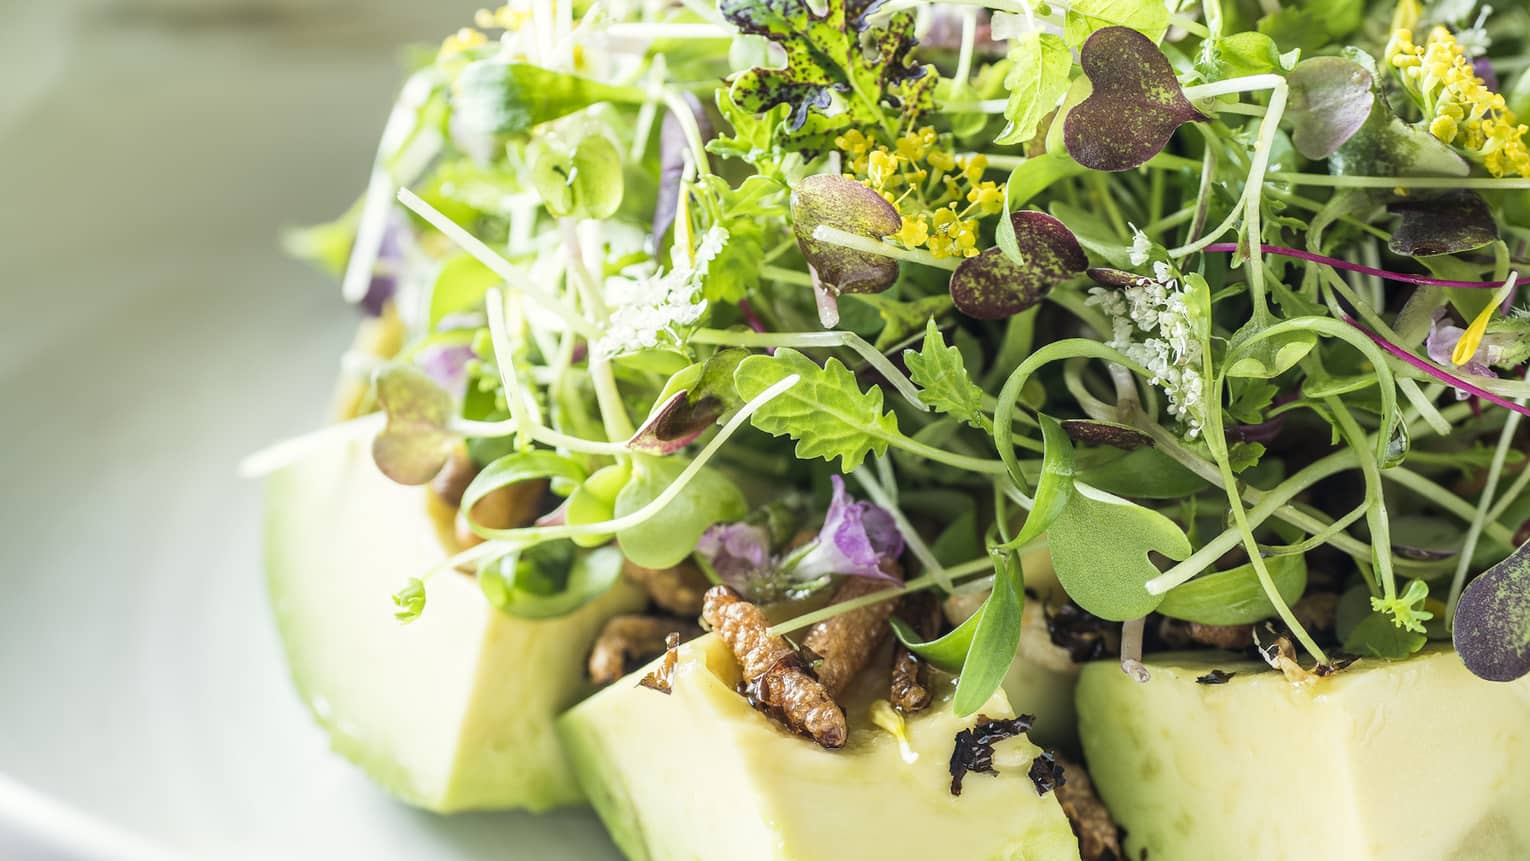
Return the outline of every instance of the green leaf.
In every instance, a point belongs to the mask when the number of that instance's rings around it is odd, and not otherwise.
[[[1252,564],[1246,563],[1231,569],[1207,574],[1179,585],[1165,594],[1157,609],[1159,613],[1174,618],[1210,625],[1236,625],[1253,623],[1276,616],[1276,609],[1264,591]],[[1303,555],[1293,554],[1266,558],[1265,563],[1278,592],[1288,606],[1300,599],[1306,588],[1308,569]]]
[[[972,644],[983,610],[987,605],[986,601],[976,612],[951,631],[934,640],[920,641],[918,635],[906,622],[895,617],[889,619],[895,636],[903,646],[938,669],[954,674],[961,673]]]
[[[1058,36],[1033,30],[1022,34],[1008,53],[1012,65],[1005,79],[1005,85],[1010,91],[1004,114],[1009,123],[995,140],[996,144],[1007,145],[1028,141],[1035,137],[1040,122],[1056,108],[1069,87],[1073,56],[1066,43]]]
[[[1106,461],[1092,463],[1078,470],[1078,479],[1110,494],[1136,499],[1179,499],[1209,488],[1205,480],[1156,448],[1144,447],[1123,454]]]
[[[1197,63],[1210,73],[1207,78],[1222,79],[1271,73],[1280,73],[1289,70],[1288,56],[1283,56],[1274,40],[1262,33],[1245,30],[1207,44],[1204,63]]]
[[[607,521],[613,519],[617,497],[632,476],[630,463],[625,462],[607,466],[595,472],[574,490],[569,497],[565,510],[565,521],[570,525],[582,525]],[[583,547],[595,547],[611,539],[609,534],[591,535],[576,535],[570,539],[577,545]]]
[[[525,134],[538,125],[601,102],[643,103],[648,96],[641,88],[616,86],[526,63],[513,63],[500,60],[481,60],[464,67],[453,86],[453,131],[468,138],[495,137]]]
[[[698,472],[674,499],[661,512],[640,525],[623,530],[617,534],[618,543],[628,559],[641,566],[658,569],[674,566],[692,553],[702,533],[714,523],[741,520],[749,513],[749,507],[741,491],[727,476],[716,470],[705,468]],[[689,462],[678,456],[661,457],[633,454],[633,475],[617,496],[614,513],[618,517],[626,516],[648,504],[675,482]]]
[[[423,581],[419,578],[410,578],[404,587],[393,596],[396,620],[406,625],[418,618],[426,607],[426,594]]]
[[[481,305],[488,289],[502,283],[503,279],[471,255],[461,253],[448,258],[439,268],[431,290],[427,329],[434,331],[442,319],[452,314],[476,309]]]
[[[1096,31],[1113,26],[1127,27],[1145,35],[1155,43],[1160,42],[1169,28],[1169,15],[1166,4],[1159,0],[1072,0],[1066,11],[1064,34],[1069,47],[1078,48]]]
[[[1325,159],[1357,133],[1370,116],[1375,98],[1371,74],[1363,65],[1345,57],[1324,56],[1303,61],[1289,74],[1290,100],[1287,117],[1293,126],[1292,144],[1307,159]]]
[[[869,453],[884,454],[890,441],[900,435],[895,416],[883,410],[883,393],[878,387],[862,393],[852,373],[833,357],[822,368],[796,349],[780,348],[774,356],[754,355],[741,362],[734,376],[740,396],[749,401],[793,373],[801,376],[801,382],[761,407],[750,419],[755,427],[774,436],[789,436],[797,440],[796,455],[800,459],[824,458],[827,462],[840,457],[842,471],[847,473],[859,467]]]
[[[1234,473],[1241,473],[1258,465],[1267,450],[1262,443],[1256,442],[1238,441],[1229,446],[1228,457],[1230,467]]]
[[[886,351],[915,335],[927,322],[940,316],[952,308],[952,302],[948,294],[939,294],[911,300],[903,300],[891,297],[888,292],[879,294],[849,294],[850,300],[874,307],[883,323],[882,328],[877,334],[874,346],[879,351]],[[847,310],[842,306],[847,320],[853,312],[853,303]]]
[[[1013,210],[1024,206],[1038,194],[1065,179],[1085,173],[1087,169],[1075,162],[1064,153],[1049,152],[1043,155],[1027,159],[1014,168],[1006,184],[1006,202],[1008,207]],[[1014,246],[1014,236],[1003,237],[1004,231],[997,231],[996,241],[1001,249],[1007,244]]]
[[[1160,573],[1147,554],[1155,552],[1175,561],[1183,561],[1193,550],[1183,531],[1167,516],[1076,481],[1067,505],[1048,531],[1049,547],[1057,578],[1074,602],[1089,613],[1117,622],[1143,617],[1157,607],[1162,597],[1149,594],[1144,584]]]
[[[1016,656],[1021,632],[1024,584],[1021,563],[1008,552],[992,553],[995,565],[995,578],[992,592],[974,617],[978,619],[952,703],[953,710],[960,718],[972,714],[982,707],[999,687]]]
[[[1229,345],[1224,375],[1234,378],[1268,379],[1278,376],[1293,367],[1316,346],[1317,338],[1312,332],[1293,330],[1255,340],[1250,337],[1257,330],[1255,321],[1251,322],[1234,334]]]
[[[983,392],[971,379],[967,372],[960,352],[957,348],[947,345],[933,318],[927,322],[923,344],[919,353],[911,349],[904,351],[904,359],[913,382],[921,388],[921,399],[937,411],[947,414],[977,429],[987,431],[991,429],[991,423],[981,407]]]
[[[1067,507],[1074,491],[1075,455],[1071,440],[1059,422],[1047,415],[1038,414],[1038,422],[1042,431],[1044,452],[1041,470],[1031,508],[1019,533],[1000,549],[1019,549],[1040,536],[1054,524]]]
[[[1260,19],[1257,24],[1258,31],[1271,37],[1284,49],[1300,49],[1306,52],[1314,51],[1333,41],[1341,39],[1359,28],[1364,19],[1365,5],[1363,0],[1292,0],[1274,7],[1279,10]]]
[[[550,618],[567,615],[610,589],[620,576],[623,560],[621,552],[610,546],[576,554],[571,544],[559,541],[541,544],[490,561],[480,568],[478,574],[479,586],[492,607],[513,616],[534,619]]]
[[[594,133],[585,136],[571,149],[551,138],[542,141],[535,147],[531,170],[532,183],[551,214],[558,217],[604,219],[614,214],[619,207],[623,196],[622,155],[604,134]]]
[[[1428,642],[1425,634],[1408,631],[1397,627],[1390,615],[1372,611],[1361,620],[1344,640],[1342,646],[1345,651],[1365,657],[1372,657],[1387,660],[1402,660],[1421,649]]]

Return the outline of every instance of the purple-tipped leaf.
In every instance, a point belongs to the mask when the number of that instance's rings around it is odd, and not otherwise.
[[[1021,312],[1039,303],[1056,284],[1084,271],[1089,263],[1075,235],[1059,220],[1045,213],[1027,210],[1011,213],[1010,223],[1015,235],[1020,262],[1013,261],[998,247],[988,248],[978,255],[964,259],[951,277],[949,288],[955,305],[963,314],[978,319],[1002,319]]]
[[[1071,419],[1060,422],[1063,429],[1074,442],[1087,445],[1108,446],[1127,451],[1155,444],[1152,437],[1142,431],[1128,425],[1108,421],[1077,419]]]
[[[1185,97],[1174,70],[1164,54],[1151,39],[1131,28],[1115,26],[1099,30],[1089,37],[1080,51],[1080,62],[1093,87],[1090,96],[1067,113],[1064,123],[1064,143],[1069,154],[1082,166],[1101,171],[1124,171],[1141,165],[1162,151],[1175,131],[1186,122],[1207,119]]]
[[[454,407],[451,396],[436,384],[427,373],[411,365],[394,362],[377,371],[375,382],[378,402],[387,416],[386,428],[373,440],[372,455],[379,469],[393,481],[406,485],[420,485],[429,482],[444,467],[456,438],[448,430]]]
[[[898,275],[898,263],[890,257],[855,250],[813,238],[814,230],[826,225],[876,242],[899,231],[902,224],[899,212],[878,193],[854,180],[838,174],[820,174],[804,178],[793,190],[791,196],[791,217],[798,246],[824,289],[832,295],[847,293],[879,293],[891,287]]]

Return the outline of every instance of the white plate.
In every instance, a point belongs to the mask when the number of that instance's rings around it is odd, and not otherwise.
[[[582,810],[540,818],[508,814],[437,818],[394,804],[330,751],[293,696],[270,623],[258,561],[258,487],[238,482],[233,466],[244,453],[317,422],[355,318],[324,279],[282,258],[276,242],[280,226],[325,218],[343,209],[360,187],[394,85],[398,43],[449,32],[484,2],[149,0],[113,3],[11,0],[0,18],[0,452],[0,858],[274,857],[606,859],[616,857],[597,821]]]

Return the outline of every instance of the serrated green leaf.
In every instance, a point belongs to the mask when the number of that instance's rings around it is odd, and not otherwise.
[[[894,415],[884,411],[882,390],[874,388],[862,393],[849,369],[831,357],[822,368],[799,351],[782,347],[774,356],[754,355],[741,362],[734,377],[740,396],[749,401],[793,373],[800,376],[801,382],[761,407],[750,419],[754,427],[776,436],[789,436],[797,440],[796,455],[803,459],[822,458],[828,462],[839,457],[843,473],[859,467],[868,454],[884,455],[890,440],[901,435]]]
[[[1059,36],[1030,30],[1016,40],[1009,54],[1012,65],[1005,80],[1010,95],[1003,114],[1009,123],[995,140],[996,144],[1007,145],[1028,141],[1035,137],[1040,123],[1057,105],[1069,87],[1073,56],[1066,43]]]
[[[935,410],[949,415],[977,429],[987,431],[991,429],[991,423],[981,407],[983,392],[971,379],[967,372],[960,352],[956,347],[947,345],[933,318],[927,322],[924,340],[920,351],[905,350],[904,358],[913,382],[921,388],[921,399]]]
[[[1113,26],[1127,27],[1143,34],[1156,43],[1161,41],[1168,29],[1169,15],[1166,5],[1160,0],[1072,0],[1065,14],[1065,37],[1070,47],[1078,48],[1096,31]]]

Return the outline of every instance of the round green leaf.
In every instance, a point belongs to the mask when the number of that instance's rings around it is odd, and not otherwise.
[[[616,536],[622,551],[633,563],[650,568],[666,568],[677,564],[692,553],[703,531],[714,523],[744,519],[749,507],[739,488],[722,473],[705,467],[697,473],[674,500],[657,515],[637,526],[622,531]],[[618,494],[614,512],[617,517],[625,516],[649,503],[673,483],[688,463],[679,456],[662,457],[634,454],[633,477]]]
[[[1188,557],[1193,550],[1183,531],[1167,516],[1075,480],[1074,490],[1061,514],[1048,531],[1048,544],[1058,581],[1077,605],[1096,616],[1117,622],[1143,617],[1158,607],[1161,598],[1148,592],[1144,584],[1160,573],[1148,555],[1152,551],[1179,562]]]

